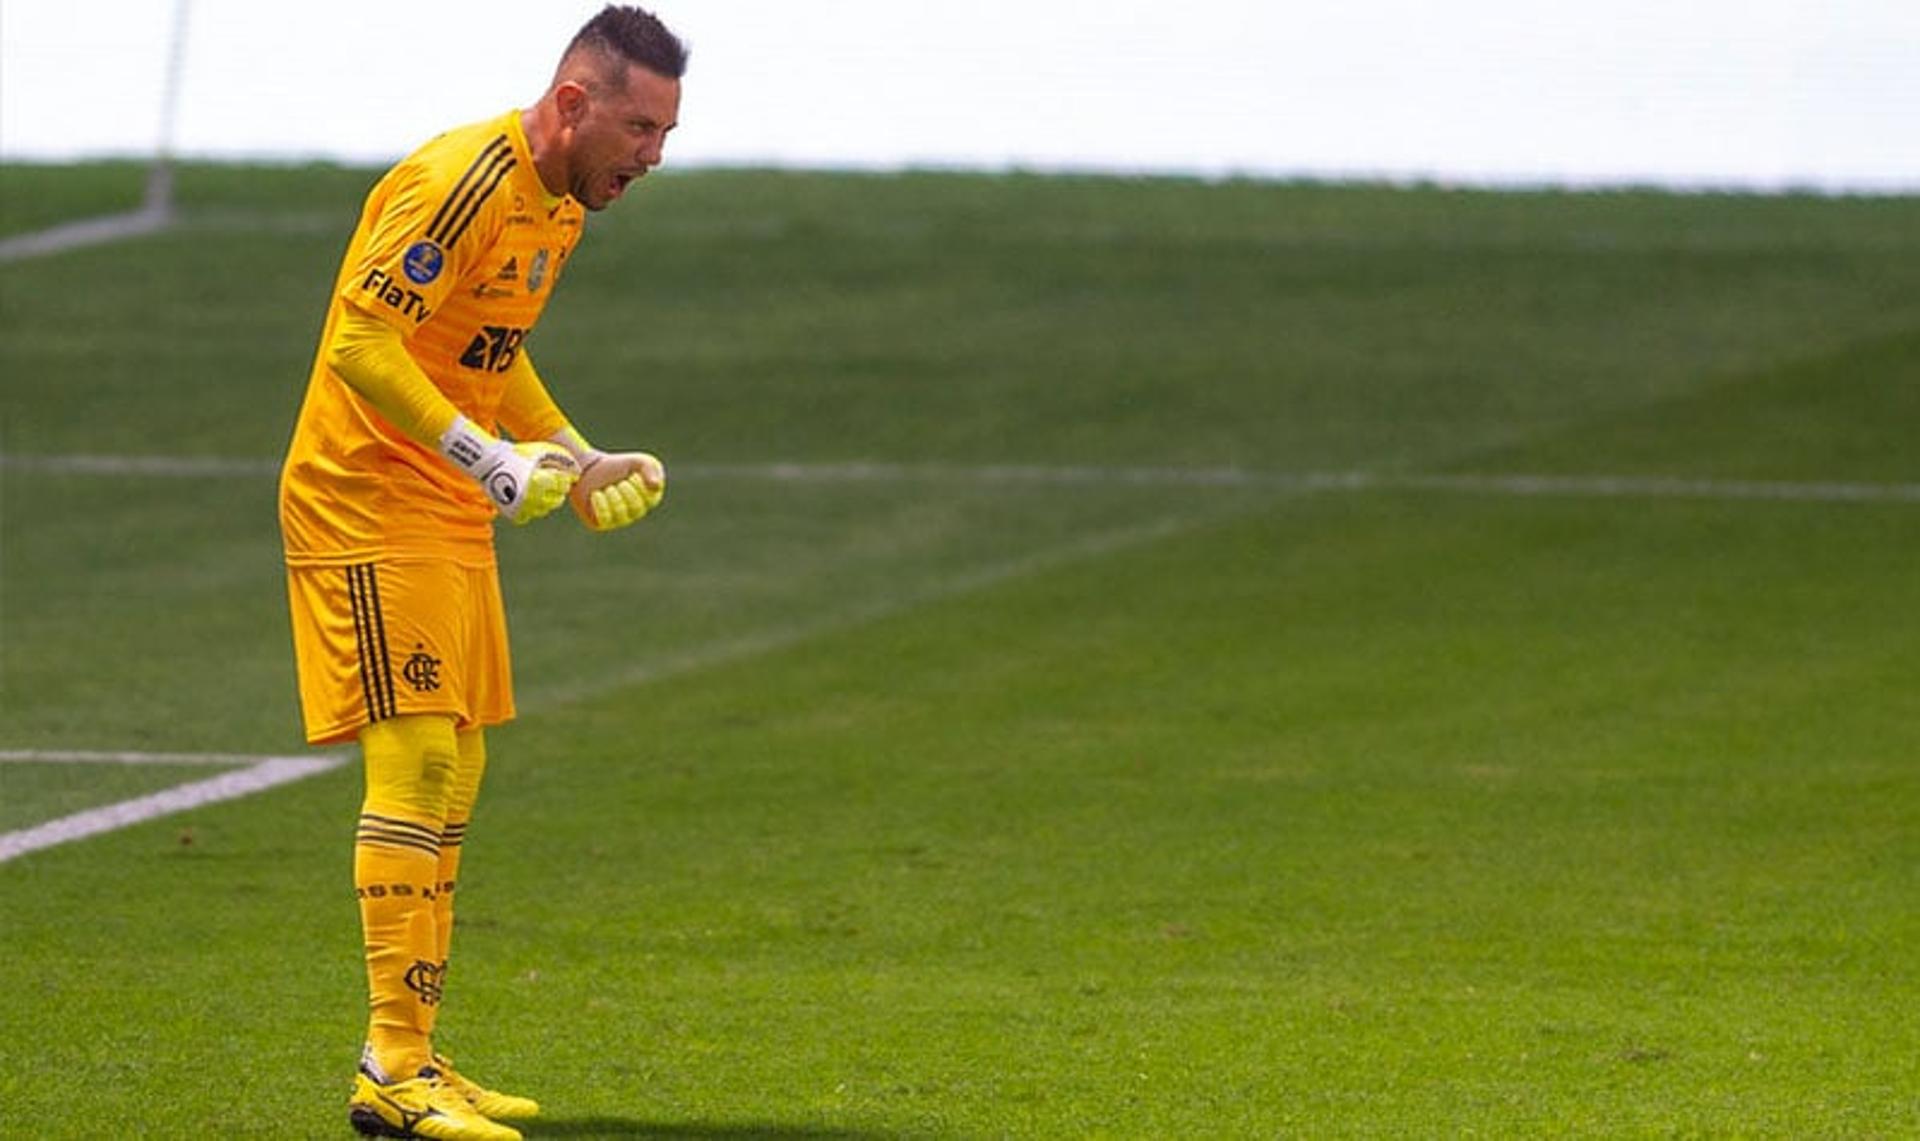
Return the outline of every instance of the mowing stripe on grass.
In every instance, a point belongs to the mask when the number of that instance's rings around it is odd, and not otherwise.
[[[210,804],[236,799],[338,768],[349,760],[343,753],[309,756],[234,757],[229,760],[248,766],[239,770],[169,788],[160,792],[76,813],[24,829],[0,834],[0,864],[25,854]]]
[[[672,467],[674,479],[743,480],[801,484],[988,483],[1021,486],[1132,486],[1230,489],[1295,493],[1389,491],[1428,491],[1524,497],[1691,499],[1729,501],[1854,503],[1920,503],[1920,484],[1837,481],[1786,481],[1647,476],[1450,473],[1290,472],[1233,467],[1081,466],[1007,464],[793,463],[686,463]],[[46,474],[196,478],[278,475],[278,460],[180,456],[44,455],[0,453],[0,469]]]
[[[533,690],[527,704],[541,712],[601,697],[620,690],[781,651],[824,636],[876,622],[943,599],[951,598],[1079,560],[1097,557],[1168,538],[1226,514],[1216,511],[1163,518],[1098,533],[895,594],[869,597],[849,607],[802,622],[762,630],[616,670],[584,683]]]
[[[1295,494],[1396,490],[1513,496],[1684,499],[1731,501],[1847,503],[1920,503],[1920,485],[1841,482],[1745,481],[1662,477],[1268,472],[1235,467],[1191,468],[1008,465],[774,463],[682,465],[674,470],[679,478],[756,480],[795,483],[898,483],[970,481],[1026,486],[1106,486],[1116,484],[1275,491]],[[554,708],[701,669],[740,661],[1083,558],[1095,557],[1171,536],[1207,521],[1213,513],[1196,512],[1097,534],[812,620],[754,633],[619,670],[585,684],[534,691],[529,696],[528,713]],[[36,850],[296,781],[344,765],[347,756],[271,757],[48,750],[0,750],[0,761],[147,764],[245,764],[246,769],[0,835],[0,863]],[[272,475],[279,469],[276,461],[199,457],[0,454],[0,468],[62,474],[194,478]]]
[[[686,653],[610,673],[586,685],[532,692],[522,706],[525,716],[617,691],[787,648],[813,638],[883,618],[936,599],[958,595],[1077,559],[1097,556],[1164,538],[1197,525],[1209,518],[1205,513],[1142,523],[1065,543],[893,596],[871,599],[840,613],[700,647]],[[261,757],[212,754],[61,750],[0,750],[0,761],[70,763],[179,764],[246,764],[247,768],[0,835],[0,864],[28,853],[206,805],[234,799],[333,770],[352,759],[349,754]]]

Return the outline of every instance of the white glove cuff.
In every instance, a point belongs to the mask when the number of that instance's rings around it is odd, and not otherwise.
[[[533,466],[531,460],[519,455],[510,444],[480,429],[463,415],[458,415],[440,439],[440,452],[451,462],[477,481],[488,497],[502,513],[511,517],[518,508],[526,482]]]
[[[457,415],[453,422],[439,438],[440,453],[456,466],[477,479],[498,460],[498,452],[510,448],[504,441],[478,428],[465,415]]]

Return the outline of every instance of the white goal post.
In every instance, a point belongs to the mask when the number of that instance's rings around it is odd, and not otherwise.
[[[147,177],[142,212],[157,218],[168,218],[173,210],[173,165],[181,87],[184,76],[185,52],[192,0],[176,0],[160,103],[160,113],[154,158]]]

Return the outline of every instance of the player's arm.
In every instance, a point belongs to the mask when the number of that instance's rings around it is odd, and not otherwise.
[[[414,441],[438,451],[477,482],[502,515],[515,523],[525,523],[551,512],[567,495],[580,472],[571,452],[551,442],[508,443],[472,423],[433,384],[408,351],[398,328],[350,303],[343,306],[327,349],[327,365],[386,419]]]
[[[580,468],[580,477],[569,492],[572,506],[584,524],[596,531],[612,530],[637,522],[660,503],[665,493],[665,471],[660,459],[646,452],[608,453],[593,447],[559,409],[524,349],[507,372],[499,412],[500,422],[519,439],[545,439],[568,450]]]

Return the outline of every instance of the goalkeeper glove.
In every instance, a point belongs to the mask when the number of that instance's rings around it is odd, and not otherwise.
[[[597,531],[607,531],[627,526],[639,521],[661,502],[665,493],[665,474],[663,465],[657,457],[643,452],[611,454],[588,448],[578,454],[581,477],[572,487],[569,498],[575,512],[586,526]]]
[[[458,416],[440,439],[440,452],[475,480],[502,515],[515,524],[524,524],[550,513],[562,502],[581,475],[573,456],[564,448],[549,442],[510,443],[481,430],[464,416]]]

